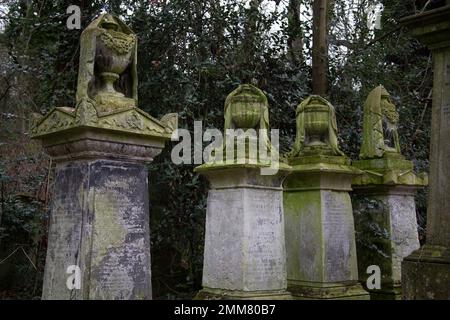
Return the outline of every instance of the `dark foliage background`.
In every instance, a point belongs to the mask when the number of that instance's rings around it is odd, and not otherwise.
[[[0,201],[0,298],[39,298],[45,259],[47,225],[52,183],[52,164],[37,143],[30,141],[27,133],[29,120],[33,112],[44,114],[56,106],[74,106],[81,30],[67,30],[66,25],[66,8],[73,3],[82,8],[82,30],[103,9],[122,17],[139,36],[139,107],[157,118],[172,111],[179,114],[181,127],[193,131],[193,122],[201,120],[204,127],[223,128],[223,104],[226,96],[241,82],[252,82],[261,88],[269,99],[271,128],[280,128],[281,150],[289,150],[295,136],[295,106],[311,92],[311,0],[244,1],[234,0],[60,1],[30,0],[8,0],[0,4],[0,145]],[[329,38],[329,88],[327,97],[336,107],[342,149],[353,159],[358,158],[362,127],[362,107],[369,90],[382,83],[392,95],[401,117],[400,134],[403,154],[413,161],[418,171],[428,171],[432,81],[430,52],[398,26],[398,19],[421,9],[421,1],[380,1],[385,5],[380,30],[370,30],[367,25],[367,9],[377,1],[365,0],[330,0]],[[194,165],[174,165],[170,159],[171,141],[164,151],[150,166],[152,263],[154,298],[191,298],[201,286],[204,222],[207,188],[206,181],[193,172]],[[423,240],[426,209],[426,192],[420,192],[417,201],[420,234]]]

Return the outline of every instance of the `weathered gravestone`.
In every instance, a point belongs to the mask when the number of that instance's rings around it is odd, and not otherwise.
[[[269,140],[267,131],[269,124],[268,102],[262,91],[251,85],[241,85],[228,96],[225,103],[225,129],[241,129],[234,138],[228,131],[222,146],[208,162],[194,169],[209,180],[211,189],[208,194],[206,220],[203,277],[203,290],[198,293],[198,299],[283,299],[291,297],[286,290],[286,265],[283,210],[282,203],[282,181],[286,174],[287,167],[281,165],[278,172],[262,171],[270,166],[279,165],[272,158],[276,151]],[[267,154],[255,153],[256,147],[267,149]],[[245,138],[248,133],[252,131],[258,133],[259,137],[249,135]],[[245,150],[238,147],[240,143],[245,146]]]
[[[284,203],[286,234],[288,289],[295,298],[306,299],[368,299],[368,294],[358,282],[358,277],[352,206],[349,194],[352,178],[360,171],[350,166],[350,161],[338,147],[336,118],[333,106],[320,96],[311,96],[302,102],[296,110],[297,134],[293,149],[287,156],[292,172],[284,183]]]
[[[366,288],[371,293],[371,299],[401,299],[401,261],[419,247],[415,205],[414,196],[417,189],[427,184],[427,176],[423,174],[416,177],[413,171],[413,163],[407,160],[401,155],[400,144],[397,130],[398,126],[399,116],[389,94],[384,87],[380,85],[370,92],[364,106],[364,116],[362,145],[360,153],[360,160],[352,162],[354,166],[362,170],[364,174],[356,177],[353,181],[354,198],[353,198],[359,277],[363,285],[366,285],[367,279],[371,274],[367,272],[368,267],[375,265],[379,267],[381,272],[381,287]]]
[[[137,108],[137,88],[136,59],[137,37],[121,20],[107,13],[96,18],[83,32],[81,38],[76,108],[60,107],[54,109],[36,124],[32,130],[33,138],[41,140],[46,151],[56,163],[56,168],[42,299],[151,299],[151,274],[149,228],[148,182],[146,163],[150,163],[161,151],[176,125],[176,114],[167,115],[160,122]],[[79,280],[74,278],[80,274]]]
[[[428,202],[426,244],[414,252],[402,262],[402,275],[403,297],[407,299],[450,299],[450,145],[449,141],[450,137],[450,1],[447,0],[445,6],[403,19],[401,23],[411,29],[412,34],[431,49],[433,55],[434,65],[432,120],[430,166],[430,186]]]

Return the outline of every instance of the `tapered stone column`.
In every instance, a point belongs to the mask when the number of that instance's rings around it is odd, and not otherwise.
[[[43,299],[151,299],[151,274],[149,228],[148,174],[146,164],[151,162],[161,151],[164,145],[163,137],[140,135],[133,135],[128,132],[116,132],[106,129],[84,127],[80,126],[40,136],[45,149],[56,164],[54,187],[51,210],[47,257],[44,276]],[[66,272],[69,266],[79,266],[81,273],[81,289],[69,290],[66,283],[69,276]]]
[[[96,51],[91,42],[97,40],[96,33],[83,32],[82,38],[77,103],[76,108],[63,107],[54,109],[32,127],[32,138],[41,140],[44,148],[56,165],[42,299],[151,299],[151,276],[148,185],[147,165],[160,153],[176,125],[176,115],[169,115],[159,121],[134,106],[137,102],[137,96],[123,88],[118,87],[122,92],[105,92],[97,82],[97,88],[92,82],[97,70],[92,67]],[[136,48],[134,35],[118,18],[108,15],[102,15],[89,26],[87,30],[106,34],[109,27],[116,27],[112,37],[127,38],[129,47],[122,45],[121,50],[132,52]],[[132,87],[137,84],[136,74],[132,73],[121,85]],[[114,67],[117,52],[110,52],[110,68]],[[94,73],[86,72],[90,63]],[[136,64],[129,54],[129,63]],[[123,56],[119,63],[127,62]],[[85,56],[91,55],[92,61]],[[104,53],[102,59],[109,55]]]
[[[402,19],[401,23],[409,28],[412,34],[431,49],[434,61],[433,70],[434,75],[433,88],[432,123],[430,162],[430,185],[427,216],[427,231],[426,242],[424,246],[407,257],[402,265],[403,298],[408,299],[450,299],[450,157],[450,145],[449,141],[450,133],[450,1],[446,1],[446,6]]]
[[[281,173],[274,176],[260,176],[260,168],[240,166],[235,168],[229,167],[213,169],[205,171],[197,170],[207,177],[211,188],[208,195],[205,235],[205,245],[202,289],[197,298],[206,299],[285,299],[290,297],[286,290],[286,264],[284,233],[284,222],[282,202],[282,191],[281,184],[285,174]]]
[[[413,172],[413,166],[410,161],[397,159],[380,159],[378,160],[363,160],[355,161],[353,165],[366,172],[361,176],[355,178],[352,185],[353,191],[353,205],[357,245],[359,278],[363,286],[370,292],[372,300],[394,300],[402,298],[401,282],[402,264],[403,259],[419,248],[418,229],[416,215],[415,196],[417,190],[427,184],[427,178],[423,176],[416,176]],[[372,274],[367,272],[368,267],[374,265],[380,267],[381,287],[369,289],[366,286],[367,279]]]
[[[271,155],[276,151],[272,149],[267,133],[268,123],[268,109],[267,98],[259,89],[250,85],[242,85],[228,96],[225,105],[225,130],[243,128],[236,138],[225,137],[223,152],[216,152],[215,157],[205,164],[196,168],[196,171],[205,176],[210,183],[207,206],[205,236],[205,245],[203,275],[203,288],[198,295],[198,299],[286,299],[291,297],[286,290],[286,262],[284,232],[284,219],[282,201],[282,182],[288,171],[288,167],[276,163],[276,171],[264,173],[264,169],[274,165]],[[263,159],[256,149],[259,140],[259,148],[263,144],[269,154],[269,158]],[[245,154],[237,154],[239,139],[245,146]],[[251,131],[257,132],[259,136],[242,137]],[[235,150],[234,155],[230,155],[230,150]],[[256,153],[251,154],[252,148]],[[227,144],[232,147],[227,149]]]
[[[297,130],[297,137],[292,151],[287,156],[292,172],[284,182],[284,201],[286,237],[288,288],[295,299],[368,299],[368,294],[358,282],[358,275],[354,225],[350,195],[352,178],[361,172],[357,169],[352,167],[349,160],[337,146],[337,129],[334,108],[329,102],[319,96],[311,96],[302,102],[296,110]]]

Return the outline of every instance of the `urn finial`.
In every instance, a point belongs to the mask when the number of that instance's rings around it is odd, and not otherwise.
[[[293,149],[288,155],[289,159],[301,156],[312,155],[320,155],[339,156],[344,155],[338,146],[337,136],[338,132],[334,108],[330,102],[318,95],[312,95],[306,99],[297,107],[296,114],[297,134],[295,143]]]
[[[137,73],[136,69],[137,61],[137,38],[130,28],[122,21],[117,17],[110,14],[103,14],[93,21],[83,32],[81,36],[80,51],[80,63],[78,79],[77,96],[77,104],[89,101],[93,101],[97,110],[99,113],[137,106]]]
[[[400,147],[398,132],[398,126],[399,116],[388,92],[381,84],[369,93],[364,105],[363,140],[360,155],[361,159],[379,158],[389,156],[402,157]]]

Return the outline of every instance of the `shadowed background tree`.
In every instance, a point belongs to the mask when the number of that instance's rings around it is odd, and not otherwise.
[[[313,94],[321,95],[325,95],[327,91],[327,67],[328,47],[327,43],[328,25],[328,9],[329,7],[328,0],[313,0],[313,35],[312,58],[312,90]]]
[[[32,112],[44,114],[56,106],[74,106],[81,30],[68,30],[66,26],[66,8],[72,4],[81,6],[82,30],[103,9],[122,17],[138,36],[139,107],[154,116],[159,117],[169,112],[179,112],[180,126],[193,132],[193,121],[202,121],[204,128],[223,128],[223,106],[225,98],[242,81],[252,82],[263,90],[269,99],[270,121],[272,128],[280,128],[281,151],[289,150],[295,136],[295,106],[312,92],[313,24],[313,4],[328,2],[327,34],[320,42],[329,47],[322,56],[327,62],[322,68],[322,78],[328,85],[322,92],[336,107],[341,149],[353,158],[358,157],[361,137],[362,106],[368,93],[378,84],[383,83],[392,96],[400,114],[400,130],[403,154],[414,161],[417,169],[427,171],[430,127],[431,58],[428,51],[398,26],[397,20],[420,9],[425,5],[416,1],[336,0],[332,1],[292,0],[221,0],[83,1],[7,0],[0,4],[0,139],[0,298],[39,298],[42,284],[42,273],[45,259],[48,205],[51,200],[52,164],[37,144],[29,141],[27,132]],[[150,186],[153,289],[155,298],[191,298],[201,284],[207,182],[192,172],[195,165],[174,165],[169,157],[173,141],[149,168],[155,185]],[[385,6],[380,30],[369,29],[367,25],[367,8],[379,2]],[[425,194],[418,196],[419,223],[424,227]]]

